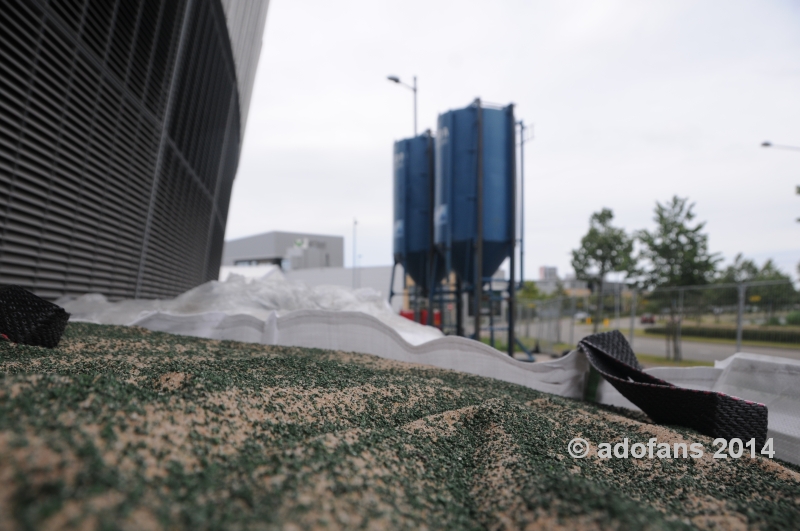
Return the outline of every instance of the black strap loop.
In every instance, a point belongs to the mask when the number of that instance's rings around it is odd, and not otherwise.
[[[18,286],[8,285],[0,285],[0,335],[11,342],[35,346],[53,348],[57,346],[64,331],[70,315],[61,307],[43,299]]]
[[[745,442],[754,438],[759,449],[766,443],[768,422],[768,408],[764,405],[717,392],[681,388],[643,372],[641,367],[625,337],[618,330],[588,336],[580,341],[578,345],[594,368],[625,397],[641,409],[656,423],[688,427],[708,436],[729,439],[738,438]]]

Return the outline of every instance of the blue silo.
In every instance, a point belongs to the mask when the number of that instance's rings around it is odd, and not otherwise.
[[[434,144],[430,131],[416,137],[395,142],[394,147],[394,262],[402,265],[405,271],[426,294],[432,283],[443,276],[443,263],[439,261],[440,272],[437,279],[432,279],[431,267],[434,250],[432,242],[433,238],[432,211],[433,200]]]
[[[455,272],[468,289],[474,289],[478,267],[482,278],[491,277],[505,259],[513,255],[515,240],[515,126],[513,105],[501,108],[485,106],[477,101],[464,109],[449,111],[439,116],[436,143],[434,237],[435,244],[446,256],[448,269]],[[483,255],[480,263],[475,259],[478,251]]]

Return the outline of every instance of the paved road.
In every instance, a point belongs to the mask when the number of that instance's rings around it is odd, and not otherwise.
[[[735,344],[729,344],[706,342],[691,341],[684,339],[682,345],[683,358],[690,360],[712,361],[724,359],[736,352]],[[652,338],[639,336],[634,338],[634,351],[638,353],[657,355],[666,355],[666,341],[662,338]],[[761,347],[742,345],[743,352],[800,359],[800,349]]]
[[[683,358],[688,360],[709,361],[722,360],[736,352],[735,344],[718,343],[694,341],[683,339],[682,344]],[[666,348],[666,342],[663,337],[655,338],[636,336],[633,341],[633,348],[636,353],[660,356],[665,356]],[[752,353],[800,359],[800,348],[783,348],[761,347],[743,345],[742,351]],[[574,336],[575,341],[592,333],[592,327],[585,325],[575,325]],[[569,328],[569,320],[564,320],[561,327],[564,340],[568,340]],[[629,328],[622,326],[621,330],[628,338]]]

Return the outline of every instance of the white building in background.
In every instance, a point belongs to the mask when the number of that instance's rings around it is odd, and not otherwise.
[[[274,231],[257,235],[225,241],[222,256],[222,267],[241,266],[276,265],[284,271],[289,271],[313,268],[342,268],[344,264],[344,237],[337,236]]]
[[[341,286],[354,289],[369,288],[379,292],[388,300],[392,278],[392,266],[378,266],[351,268],[344,268],[344,237],[338,236],[274,231],[253,236],[225,241],[219,280],[224,281],[232,274],[237,274],[250,278],[257,278],[280,271],[287,280],[301,282],[311,287],[326,285]],[[394,291],[399,294],[392,300],[392,308],[399,312],[403,305],[403,269],[398,265],[394,280]]]
[[[567,273],[562,280],[558,275],[557,267],[543,266],[539,268],[539,279],[535,282],[538,289],[542,294],[549,295],[559,290],[559,285],[568,296],[585,296],[589,294],[588,283],[582,280],[578,280],[573,273]]]
[[[554,280],[558,280],[557,267],[545,266],[541,266],[539,269],[539,280],[545,281]]]
[[[577,279],[574,273],[569,273],[564,276],[562,283],[565,292],[570,296],[583,297],[588,295],[591,291],[588,288],[588,283],[585,281]]]
[[[551,294],[558,290],[559,279],[556,267],[546,266],[541,266],[539,269],[539,279],[535,282],[538,290],[545,295]]]

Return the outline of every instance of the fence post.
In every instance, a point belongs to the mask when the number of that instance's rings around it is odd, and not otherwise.
[[[737,319],[736,342],[736,352],[740,352],[742,344],[743,321],[743,317],[745,301],[745,297],[747,285],[743,283],[738,286],[738,304]]]
[[[527,303],[525,309],[526,316],[525,325],[525,334],[526,338],[530,338],[530,322],[532,318],[532,308],[530,307],[530,303]]]
[[[556,318],[556,343],[561,343],[561,323],[563,303],[563,297],[559,297],[558,299]]]
[[[542,303],[542,307],[539,313],[538,317],[538,321],[539,329],[537,335],[537,342],[541,345],[544,340],[543,334],[544,332],[544,317],[545,319],[544,303]]]
[[[667,327],[667,333],[665,334],[666,342],[666,355],[667,359],[674,359],[674,332],[675,324],[676,302],[675,298],[670,293],[670,320]],[[672,339],[672,347],[670,342]]]
[[[682,351],[681,332],[684,308],[684,288],[679,289],[678,316],[677,326],[675,334],[674,344],[675,360],[680,362],[682,359]]]
[[[629,339],[629,343],[632,351],[633,350],[634,338],[634,333],[636,313],[637,295],[637,290],[632,287],[631,302],[630,330]]]
[[[574,340],[574,328],[576,308],[576,298],[571,296],[570,324],[570,336],[569,343],[571,349],[575,345]]]

